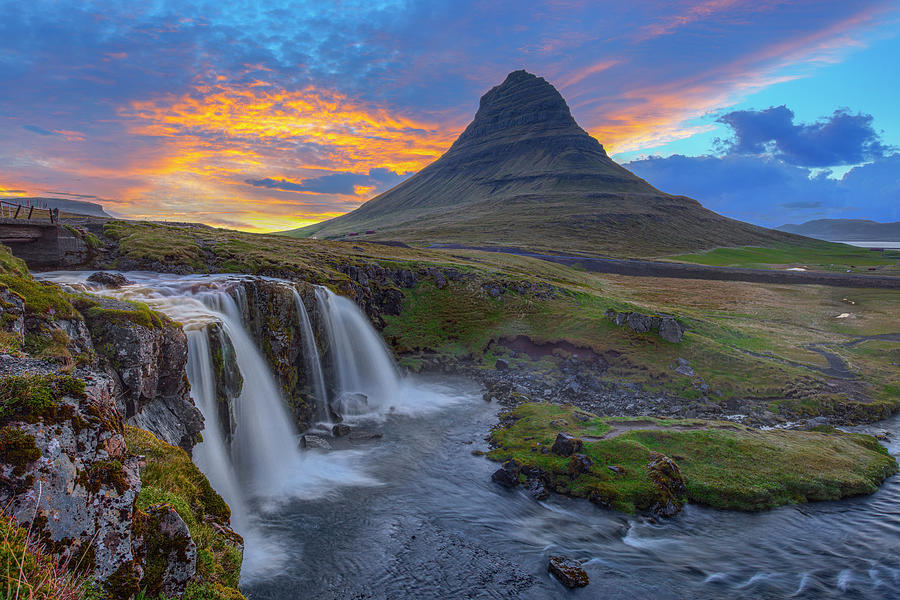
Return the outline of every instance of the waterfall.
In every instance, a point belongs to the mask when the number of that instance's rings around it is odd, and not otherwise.
[[[244,381],[241,393],[235,403],[235,430],[232,440],[231,454],[240,478],[250,480],[255,489],[267,490],[279,486],[286,466],[294,466],[299,459],[295,432],[279,388],[265,360],[243,324],[241,312],[235,300],[226,293],[204,295],[204,302],[214,308],[225,332],[235,349],[235,358]]]
[[[207,425],[203,433],[203,440],[193,448],[193,458],[198,467],[206,474],[214,487],[231,508],[235,529],[244,529],[243,520],[247,514],[244,498],[231,462],[230,453],[221,430],[217,404],[215,376],[207,329],[187,330],[188,348],[188,360],[186,368],[188,378],[191,383],[191,395],[203,415]]]
[[[394,362],[387,347],[357,305],[347,298],[336,295],[326,288],[316,287],[316,298],[325,322],[329,345],[329,355],[336,379],[336,388],[339,396],[346,393],[362,393],[368,397],[368,412],[379,412],[396,401],[400,392],[400,378]]]
[[[306,363],[309,376],[312,380],[312,386],[316,404],[316,417],[320,423],[330,423],[327,391],[317,345],[310,320],[307,311],[300,295],[296,288],[291,287],[298,315],[298,321],[300,325]]]

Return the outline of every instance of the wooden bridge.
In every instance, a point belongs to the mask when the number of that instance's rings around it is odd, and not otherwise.
[[[87,258],[88,250],[83,240],[71,227],[59,226],[59,209],[40,208],[32,205],[28,206],[0,200],[0,243],[8,246],[14,255],[24,260],[30,268],[56,268],[81,264]]]

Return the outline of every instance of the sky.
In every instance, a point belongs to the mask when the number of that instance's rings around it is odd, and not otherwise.
[[[547,79],[564,95],[578,123],[603,144],[612,157],[665,192],[690,196],[722,214],[764,225],[839,217],[900,221],[900,26],[900,2],[879,0],[635,0],[631,2],[572,0],[518,1],[496,0],[342,0],[331,2],[188,1],[101,2],[86,0],[0,0],[0,198],[43,196],[97,201],[117,216],[199,222],[254,231],[286,230],[343,214],[437,159],[473,117],[480,95],[521,67]]]

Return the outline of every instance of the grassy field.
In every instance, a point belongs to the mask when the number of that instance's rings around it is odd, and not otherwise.
[[[468,277],[439,290],[429,278],[404,292],[402,314],[386,317],[384,335],[408,366],[418,365],[417,355],[435,352],[490,368],[499,355],[518,362],[503,349],[503,339],[522,335],[538,343],[565,341],[611,357],[608,378],[697,399],[700,382],[710,386],[710,401],[723,402],[735,397],[762,401],[777,411],[789,411],[808,416],[842,410],[861,420],[883,416],[900,405],[900,377],[894,352],[900,343],[883,341],[884,352],[866,352],[870,342],[847,349],[843,345],[861,336],[900,332],[900,295],[894,290],[856,289],[803,285],[769,285],[735,282],[635,277],[598,274],[522,256],[466,250],[437,250],[400,247],[357,241],[351,243],[253,234],[204,227],[112,221],[104,227],[105,239],[115,242],[120,260],[183,265],[191,270],[259,273],[304,279],[340,290],[348,285],[347,265],[374,265],[422,272],[431,267],[453,267]],[[640,334],[615,326],[602,315],[608,309],[674,314],[689,328],[681,344],[669,344],[653,334]],[[838,244],[814,242],[803,257],[826,265],[841,257],[879,259],[874,253]],[[835,385],[818,370],[828,366],[822,355],[807,348],[811,344],[821,344],[844,359],[859,379]],[[675,375],[670,367],[679,357],[691,361],[695,377]],[[764,260],[784,260],[797,249],[767,248]],[[522,284],[553,287],[552,294],[514,291]],[[505,292],[495,299],[484,290],[485,284],[499,284]]]
[[[669,260],[714,266],[756,268],[804,268],[811,271],[872,272],[883,274],[900,272],[900,254],[888,252],[878,252],[845,244],[810,240],[808,245],[775,244],[771,247],[756,247],[716,248],[702,253],[684,254],[668,257]]]
[[[838,498],[874,492],[884,479],[898,470],[896,460],[870,436],[832,431],[758,431],[728,422],[642,418],[638,421],[597,417],[571,407],[548,404],[523,404],[512,412],[512,424],[494,430],[491,438],[496,447],[488,456],[497,461],[514,459],[523,465],[541,469],[551,481],[551,487],[560,493],[594,499],[627,513],[650,508],[658,493],[646,467],[655,451],[676,461],[684,478],[687,501],[725,509],[760,510],[785,504]],[[572,474],[570,458],[541,450],[550,447],[560,431],[583,439],[583,452],[594,464],[587,473]]]

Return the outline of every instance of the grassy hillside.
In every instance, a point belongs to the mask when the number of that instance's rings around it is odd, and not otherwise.
[[[861,336],[900,332],[900,304],[897,291],[617,276],[592,273],[523,256],[465,250],[435,250],[395,247],[372,243],[307,240],[196,227],[143,223],[112,222],[106,226],[106,241],[115,247],[118,268],[136,263],[204,271],[262,273],[309,280],[345,293],[353,286],[346,272],[349,265],[408,269],[422,273],[433,267],[454,268],[467,276],[440,288],[427,274],[412,288],[404,289],[401,315],[385,315],[384,336],[406,365],[417,369],[425,358],[437,355],[491,369],[498,356],[539,369],[541,364],[513,354],[507,341],[521,335],[537,343],[567,342],[609,357],[607,379],[676,394],[699,402],[702,384],[709,385],[709,402],[726,403],[731,399],[748,399],[777,413],[809,416],[840,413],[850,420],[869,420],[891,413],[900,403],[899,342],[883,339],[860,341]],[[603,315],[609,308],[676,315],[688,328],[681,344],[669,344],[654,334],[640,334],[616,326]],[[836,381],[821,372],[829,366],[823,355],[809,347],[815,343],[844,360],[856,379]],[[689,361],[696,375],[689,377],[673,372],[672,365],[679,357]],[[522,283],[554,287],[552,295],[514,289]],[[496,285],[504,291],[494,298],[484,286]]]

